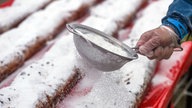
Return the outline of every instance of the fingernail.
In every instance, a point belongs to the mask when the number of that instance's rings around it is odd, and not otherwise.
[[[139,48],[139,52],[142,54],[146,55],[148,52],[147,48],[143,46],[140,46]]]
[[[153,51],[150,52],[145,55],[148,57],[153,57],[154,55]]]

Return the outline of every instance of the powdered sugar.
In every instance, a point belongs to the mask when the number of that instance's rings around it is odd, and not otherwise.
[[[114,20],[112,21],[118,22],[119,25],[124,26],[126,23],[127,25],[127,20],[131,20],[130,19],[134,14],[139,7],[144,1],[145,0],[119,0],[115,2],[114,2],[111,0],[107,0],[107,1],[96,7],[92,9],[91,14],[92,15],[93,15],[104,18],[110,20]]]
[[[63,104],[59,107],[80,108],[88,107],[101,108],[105,107],[110,108],[117,108],[115,107],[122,108],[133,107],[137,107],[138,104],[151,78],[151,75],[155,69],[156,63],[155,61],[151,61],[147,59],[147,58],[143,56],[139,56],[139,59],[128,63],[123,67],[119,70],[109,73],[102,73],[100,78],[97,78],[95,82],[87,88],[92,88],[89,92],[82,96],[76,97],[75,95],[73,98],[73,93],[68,99],[64,100]],[[97,71],[92,69],[92,73],[97,73]],[[80,88],[82,87],[77,86]]]
[[[46,61],[40,61],[35,64],[33,64],[25,69],[18,75],[11,86],[7,88],[3,88],[1,91],[2,94],[5,94],[4,96],[0,96],[0,100],[1,100],[5,103],[0,105],[4,107],[13,107],[17,106],[19,108],[34,107],[35,103],[37,104],[39,99],[42,99],[42,101],[46,98],[46,94],[47,95],[51,96],[54,95],[55,88],[56,90],[60,85],[58,84],[65,84],[69,78],[75,74],[74,70],[73,72],[73,67],[69,67],[64,69],[60,68],[69,64],[63,63],[66,60],[73,62],[68,58],[64,59],[60,58],[56,59],[47,61],[47,58]],[[16,91],[20,91],[16,93],[13,91],[8,92],[8,96],[5,95],[7,94],[6,92],[10,87],[16,89]],[[8,100],[3,100],[7,98],[9,98],[11,99],[10,103]],[[50,63],[48,67],[48,64],[45,62],[49,62]],[[40,65],[44,64],[44,68]],[[31,67],[33,67],[36,69],[31,69]],[[14,94],[15,95],[17,96],[15,98]],[[24,101],[22,100],[25,99]],[[18,103],[19,101],[19,105]]]
[[[112,41],[104,37],[97,35],[99,34],[91,33],[86,33],[84,34],[79,31],[79,33],[81,33],[84,38],[93,43],[97,45],[102,48],[103,48],[111,52],[115,52],[113,53],[126,57],[128,56],[127,52],[122,48],[119,46],[115,44],[117,43],[113,44],[112,42],[109,41]],[[78,30],[77,31],[78,33]]]
[[[15,0],[12,6],[10,7],[5,8],[0,10],[0,32],[2,32],[6,31],[11,28],[16,24],[22,20],[27,16],[43,7],[50,2],[52,1],[50,0],[40,0],[37,2],[33,0],[29,0],[25,1],[26,0],[19,1],[21,0]]]
[[[64,23],[68,21],[69,19],[77,16],[73,16],[82,6],[87,5],[92,2],[88,1],[83,0],[78,2],[78,3],[74,0],[70,1],[66,0],[57,0],[59,1],[55,1],[49,5],[46,9],[39,11],[35,13],[30,16],[19,25],[19,27],[10,31],[6,32],[0,36],[0,49],[2,52],[0,57],[0,61],[4,61],[4,57],[6,56],[6,61],[7,64],[11,64],[14,60],[13,58],[17,56],[18,55],[15,51],[22,53],[18,56],[23,60],[25,60],[29,57],[25,54],[25,52],[34,53],[38,49],[30,49],[32,46],[32,48],[36,45],[40,45],[37,47],[42,47],[40,46],[44,44],[50,39],[52,39],[57,33],[60,26],[64,27]],[[1,66],[6,66],[5,62],[4,63],[0,65]],[[75,3],[74,4],[72,9],[71,3]],[[64,6],[65,8],[62,7]]]
[[[163,84],[163,86],[166,86],[171,84],[172,82],[169,78],[163,75],[155,75],[152,81],[153,86],[157,86],[158,85]]]
[[[7,105],[17,106],[25,108],[32,107],[34,106],[38,99],[45,100],[45,93],[51,95],[55,93],[56,86],[60,84],[65,82],[69,76],[73,74],[72,68],[77,67],[86,74],[89,71],[91,71],[98,74],[97,78],[93,79],[93,84],[86,84],[93,87],[91,91],[87,95],[82,97],[78,97],[69,103],[70,108],[93,107],[100,108],[105,107],[114,108],[118,107],[119,108],[136,107],[143,94],[150,79],[156,64],[155,63],[157,62],[148,60],[145,56],[140,56],[139,59],[128,63],[123,67],[119,70],[109,73],[105,73],[94,69],[81,59],[77,53],[74,47],[72,40],[72,36],[69,35],[60,39],[53,47],[44,57],[43,59],[34,63],[25,69],[24,70],[26,74],[23,75],[19,74],[11,86],[7,88],[0,90],[0,93],[5,93],[5,97],[0,95],[0,100],[4,100]],[[40,71],[43,72],[41,77],[38,75]],[[51,69],[51,64],[57,65]],[[30,69],[30,66],[35,67],[35,69]],[[9,102],[9,98],[14,101]],[[41,65],[42,64],[46,67],[42,67]],[[47,64],[48,60],[50,64]],[[52,86],[46,86],[50,84]],[[109,27],[108,25],[104,27]],[[128,39],[125,43],[129,41]],[[15,87],[17,89],[14,91]],[[30,96],[32,98],[27,98]],[[113,24],[117,24],[116,22]],[[18,102],[20,103],[18,106]],[[99,79],[100,74],[101,76]],[[30,94],[28,93],[33,92]],[[30,74],[30,76],[27,75]],[[25,99],[25,101],[22,100]]]
[[[92,108],[123,108],[126,106],[132,106],[133,104],[130,100],[130,98],[132,98],[135,96],[133,94],[129,93],[123,85],[123,83],[118,81],[121,79],[121,73],[116,72],[119,74],[117,74],[103,73],[102,75],[97,81],[93,87],[90,93],[85,96],[80,97],[79,99],[74,99],[71,103],[68,103],[69,107],[74,108],[83,108],[87,107]],[[60,107],[63,108],[65,107]]]
[[[143,95],[151,78],[152,75],[156,67],[156,62],[154,61],[148,60],[146,57],[142,56],[138,56],[140,57],[136,60],[130,62],[125,65],[122,69],[123,73],[123,77],[122,81],[123,81],[125,86],[128,91],[136,95],[137,96],[133,98],[137,100],[137,102],[136,100],[135,105],[140,102]],[[135,65],[136,64],[138,65]]]
[[[76,64],[76,57],[74,52],[72,51],[67,54],[65,52],[65,55],[59,56],[60,54],[56,57],[57,56],[48,56],[48,55],[54,52],[51,52],[55,50],[51,50],[47,52],[47,56],[36,62],[33,63],[21,71],[21,72],[15,79],[10,86],[2,89],[0,91],[2,95],[0,95],[0,100],[3,101],[3,105],[1,102],[1,107],[13,107],[17,106],[19,108],[29,108],[33,107],[37,104],[39,99],[43,99],[41,101],[45,101],[44,99],[46,99],[46,95],[53,96],[56,91],[55,90],[61,85],[59,84],[63,84],[67,83],[68,79],[75,74],[75,71],[73,71],[74,67],[74,64]],[[62,44],[66,42],[62,40],[63,41],[58,42],[55,47],[60,48]],[[67,47],[63,49],[66,50],[71,48]],[[10,98],[11,101],[5,99]],[[12,88],[11,90],[9,89]],[[22,100],[25,99],[24,101]],[[20,104],[17,103],[19,102]]]
[[[37,5],[41,5],[45,3],[46,1],[47,3],[47,0],[39,0],[39,2],[37,2],[33,0],[26,0],[28,1],[24,0],[14,0],[14,1],[11,7],[18,6],[35,6],[34,9],[36,6]],[[53,1],[51,0],[50,0],[49,1]],[[28,10],[29,10],[29,9],[28,8]]]
[[[132,61],[128,63],[119,70],[115,72],[107,73],[103,73],[101,76],[91,87],[93,87],[90,92],[89,91],[86,95],[79,97],[73,97],[75,98],[70,97],[68,101],[63,103],[65,107],[81,108],[88,107],[101,108],[105,107],[114,108],[119,107],[117,108],[137,107],[138,103],[140,102],[141,98],[143,95],[150,80],[155,68],[156,68],[156,61],[152,61],[143,56],[139,55],[139,59]],[[135,36],[131,35],[129,39],[124,42],[125,43],[131,46],[135,45],[136,41],[132,41],[135,39],[136,40],[138,39],[140,35],[136,34]],[[143,32],[145,28],[139,23],[136,23],[132,32],[137,32],[141,33],[142,30]],[[150,11],[154,11],[158,14],[165,15],[165,14],[158,13],[158,9],[156,10],[152,10]],[[148,11],[147,15],[149,15],[153,16],[154,15],[149,13]],[[137,29],[137,24],[140,28],[144,28],[143,29]],[[150,26],[149,25],[154,25],[150,23],[148,24],[149,28]],[[156,19],[156,17],[152,17],[150,18]],[[155,25],[159,25],[156,22]],[[161,4],[166,4],[165,2]],[[149,18],[148,20],[144,20],[146,21],[150,20]],[[140,19],[137,21],[140,22]],[[151,6],[153,5],[152,3]],[[165,9],[167,8],[162,8]]]
[[[110,108],[117,108],[115,107],[122,108],[127,108],[127,106],[131,108],[133,107],[137,107],[138,104],[145,90],[150,79],[151,74],[152,74],[155,67],[154,61],[148,62],[146,57],[139,57],[140,59],[132,61],[133,62],[128,63],[123,67],[119,70],[113,72],[107,73],[102,73],[100,78],[96,79],[96,82],[93,83],[91,87],[92,87],[91,91],[86,94],[87,95],[77,97],[69,98],[70,100],[67,99],[66,104],[64,101],[64,105],[66,108],[66,106],[74,108],[83,108],[87,106],[87,107],[96,108],[101,108],[105,107]],[[92,73],[97,73],[97,71],[93,70],[92,69]],[[65,107],[60,107],[63,108]]]
[[[91,27],[99,30],[104,32],[109,35],[114,35],[114,34],[118,29],[118,28],[117,24],[113,21],[100,17],[95,16],[91,15],[93,16],[89,16],[86,20],[81,23],[88,26],[92,26]]]
[[[2,89],[0,91],[3,95],[0,96],[0,100],[4,103],[0,103],[2,107],[9,107],[28,108],[35,107],[38,103],[40,99],[42,102],[46,101],[46,95],[53,96],[54,96],[57,91],[58,87],[67,83],[68,83],[69,78],[71,78],[76,72],[72,69],[74,69],[77,63],[75,50],[73,42],[71,42],[72,37],[70,36],[65,37],[67,38],[63,38],[58,41],[53,47],[50,51],[48,51],[42,59],[35,62],[30,65],[24,69],[22,69],[21,73],[16,77],[10,86]],[[30,17],[24,22],[20,25],[19,30],[29,30],[29,31],[28,33],[33,36],[29,36],[22,35],[23,37],[18,42],[19,46],[26,45],[27,42],[36,36],[46,36],[40,33],[44,33],[52,31],[53,30],[48,28],[53,27],[54,29],[54,25],[49,25],[46,27],[47,25],[42,25],[44,29],[36,30],[35,27],[37,27],[39,22],[46,20],[45,24],[46,24],[50,21],[55,23],[57,23],[53,18],[60,18],[57,16],[61,16],[59,12],[63,12],[64,11],[59,9],[66,9],[58,7],[56,12],[55,8],[54,10],[53,17],[49,14],[43,11],[36,13]],[[2,36],[2,39],[6,39],[8,40],[10,38],[4,38],[8,36]],[[41,15],[47,17],[41,19]],[[12,100],[10,101],[5,99],[7,99],[8,98]],[[66,16],[67,15],[63,14],[62,15],[66,17]],[[17,46],[17,42],[16,41],[15,46]],[[66,11],[66,13],[70,14],[70,13]],[[30,27],[32,28],[34,29],[30,29]],[[31,34],[29,32],[31,32],[33,32]],[[67,46],[70,45],[71,47]],[[12,88],[12,90],[9,89]],[[25,99],[25,101],[22,100]],[[61,0],[60,3],[62,2]],[[36,19],[38,20],[33,20]],[[67,51],[69,52],[64,52]],[[17,103],[19,102],[20,104]]]
[[[63,12],[72,12],[77,10],[78,9],[80,8],[78,7],[87,6],[89,7],[94,4],[97,0],[78,0],[78,2],[75,0],[59,0],[57,1],[55,2],[57,3],[52,4],[48,6],[47,5],[47,10],[54,11],[55,9],[55,7],[60,8],[62,8]]]

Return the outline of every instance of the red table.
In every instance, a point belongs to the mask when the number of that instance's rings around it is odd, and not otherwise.
[[[7,0],[7,1],[1,4],[0,5],[1,8],[9,6],[13,3],[14,0]]]

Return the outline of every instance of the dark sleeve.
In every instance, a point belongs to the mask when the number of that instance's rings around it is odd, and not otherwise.
[[[190,35],[192,31],[192,0],[174,0],[170,6],[169,7],[167,14],[162,20],[162,24],[170,27],[175,31],[178,36],[179,36],[180,40],[184,41],[192,39],[192,37]]]

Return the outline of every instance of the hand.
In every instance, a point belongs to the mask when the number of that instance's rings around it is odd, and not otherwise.
[[[173,51],[174,48],[179,47],[180,47],[177,41],[178,39],[178,37],[176,33],[170,28],[166,26],[161,26],[157,28],[146,32],[143,34],[141,36],[136,46],[139,48],[139,52],[143,55],[147,56],[150,59],[159,59],[157,60],[167,59],[172,55]]]

